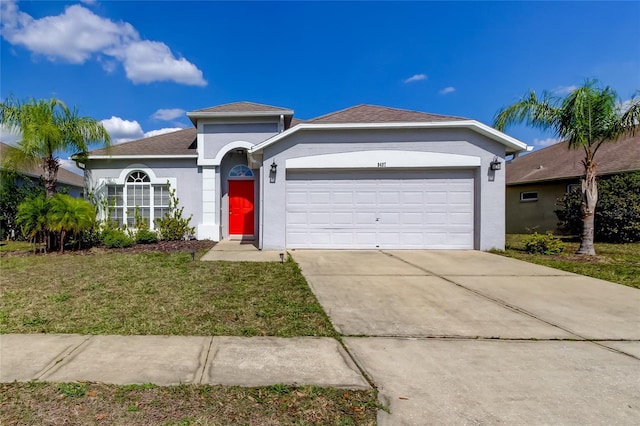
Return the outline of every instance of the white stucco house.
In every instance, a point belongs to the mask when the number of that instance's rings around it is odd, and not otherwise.
[[[166,213],[169,199],[166,184],[176,189],[184,214],[191,215],[197,239],[251,239],[262,249],[479,249],[504,248],[505,220],[504,156],[526,150],[526,144],[475,120],[371,105],[360,105],[304,121],[295,119],[290,109],[247,102],[238,102],[188,112],[193,128],[121,144],[91,152],[84,164],[86,190],[106,199],[113,206],[112,217],[122,223],[131,223],[135,206],[153,227],[154,220]]]

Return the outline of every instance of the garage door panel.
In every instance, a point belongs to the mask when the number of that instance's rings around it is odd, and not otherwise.
[[[382,248],[473,248],[473,172],[460,172],[411,174],[408,179],[402,179],[399,172],[378,173],[379,179],[348,179],[349,174],[343,173],[338,176],[305,173],[303,177],[295,173],[287,173],[287,248],[361,248],[365,249]]]

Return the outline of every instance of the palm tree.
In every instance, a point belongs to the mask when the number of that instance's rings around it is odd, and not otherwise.
[[[577,88],[563,98],[555,97],[545,91],[540,100],[532,90],[517,102],[499,111],[494,119],[494,127],[502,131],[509,125],[524,122],[528,125],[540,129],[553,131],[558,138],[568,141],[569,149],[583,149],[585,156],[583,160],[584,172],[581,181],[582,200],[581,211],[583,226],[580,246],[576,254],[595,255],[594,243],[595,210],[598,198],[596,177],[597,173],[596,153],[602,144],[616,141],[622,136],[635,133],[640,116],[640,99],[634,98],[624,103],[620,102],[615,91],[609,87],[599,88],[595,80],[587,80],[583,86]]]
[[[89,230],[94,226],[96,219],[96,211],[94,207],[90,202],[64,194],[57,194],[50,199],[50,207],[47,216],[50,230],[59,232],[60,238],[59,252],[64,252],[64,242],[67,234],[76,235]]]
[[[57,155],[64,151],[72,151],[81,158],[86,155],[90,144],[100,142],[106,147],[110,147],[110,137],[101,123],[93,118],[79,116],[77,110],[71,110],[60,100],[53,98],[46,100],[39,100],[31,99],[25,102],[21,102],[11,98],[0,104],[0,122],[11,130],[19,132],[22,136],[16,147],[7,157],[5,166],[14,170],[20,165],[39,165],[43,170],[43,174],[47,196],[51,197],[56,193],[57,177],[60,161]]]
[[[48,197],[47,199],[44,194],[35,197],[29,198],[22,202],[18,207],[16,217],[16,224],[21,227],[24,236],[30,240],[34,245],[34,253],[37,244],[49,239],[46,238],[49,226],[48,215],[50,205]]]

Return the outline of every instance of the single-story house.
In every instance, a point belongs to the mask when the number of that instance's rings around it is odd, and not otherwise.
[[[83,176],[60,167],[57,174],[58,182],[58,190],[63,190],[73,197],[82,197],[84,192],[84,180]],[[43,174],[43,170],[36,166],[23,166],[18,168],[17,172],[28,179],[34,181],[38,181]],[[0,165],[3,162],[8,152],[15,148],[10,145],[0,142]]]
[[[238,102],[193,111],[186,114],[195,127],[90,152],[84,166],[87,189],[106,199],[113,208],[111,218],[119,222],[132,224],[135,205],[150,224],[168,210],[167,182],[175,190],[186,215],[191,215],[197,239],[253,239],[261,250],[314,248],[333,249],[487,249],[504,247],[505,183],[504,156],[526,150],[526,144],[475,120],[371,105],[359,105],[305,121],[294,118],[294,110],[248,102]]]
[[[564,141],[515,158],[506,164],[506,203],[507,207],[506,226],[507,233],[554,232],[558,231],[558,219],[554,212],[558,208],[555,201],[574,187],[579,187],[581,177],[584,173],[583,161],[585,154],[583,149],[568,149],[568,142]],[[598,150],[595,157],[599,176],[617,174],[640,170],[640,132],[633,136],[628,136],[617,141],[604,143]]]

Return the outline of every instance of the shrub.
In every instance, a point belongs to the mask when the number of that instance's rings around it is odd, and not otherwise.
[[[107,228],[103,233],[102,240],[104,245],[108,248],[121,248],[130,247],[134,244],[134,240],[127,235],[123,230],[115,228]]]
[[[600,178],[598,182],[598,200],[595,217],[595,237],[596,241],[620,243],[640,242],[640,171],[623,174]],[[580,235],[582,228],[582,221],[580,212],[581,202],[581,195],[579,190],[575,190],[560,198],[556,204],[561,208],[555,211],[560,222],[560,226],[563,231],[574,235]]]
[[[157,243],[158,239],[157,233],[153,231],[146,229],[139,229],[135,235],[135,239],[136,243],[141,244],[150,244]]]
[[[184,239],[195,232],[195,228],[189,226],[191,218],[182,218],[184,207],[178,208],[179,199],[175,195],[175,189],[170,189],[170,197],[169,212],[166,213],[164,217],[155,221],[156,227],[158,229],[161,240],[172,241]]]
[[[534,254],[552,255],[561,253],[564,249],[564,243],[558,238],[550,233],[544,234],[539,234],[535,232],[524,240],[524,249],[527,253]]]

